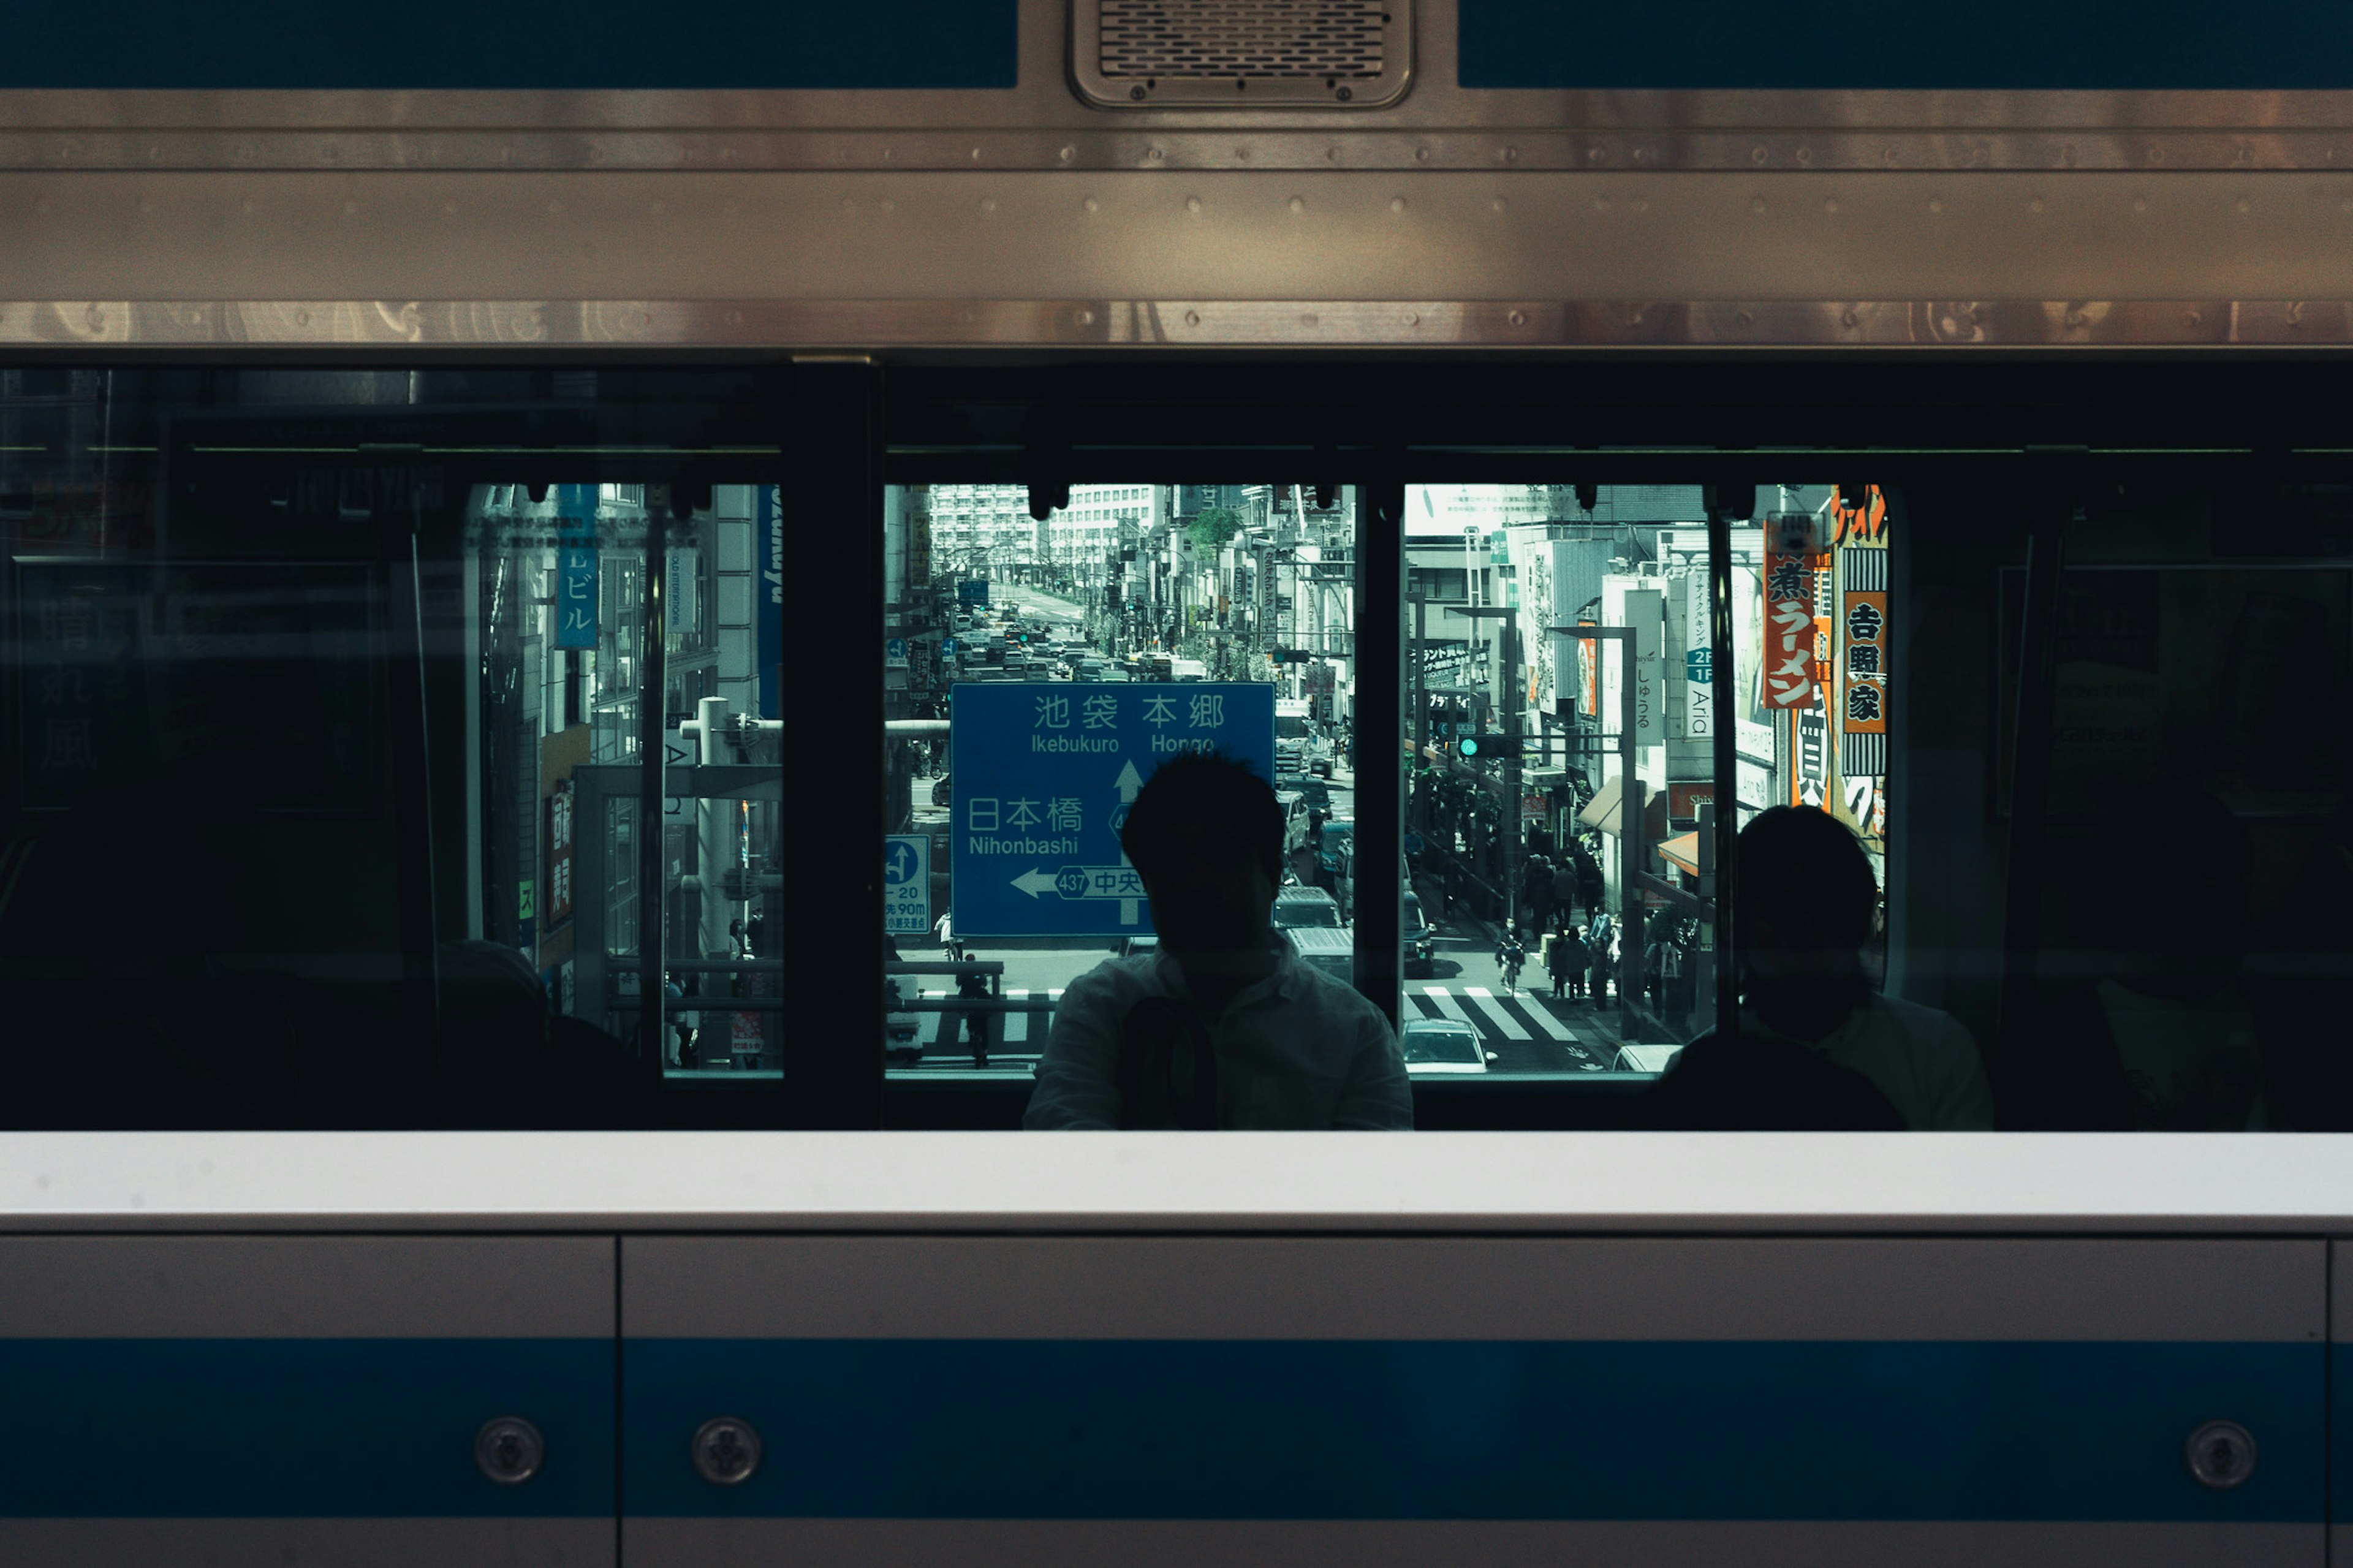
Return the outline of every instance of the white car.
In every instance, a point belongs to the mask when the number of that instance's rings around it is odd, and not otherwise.
[[[1486,1050],[1477,1032],[1466,1024],[1448,1019],[1417,1018],[1407,1020],[1402,1032],[1403,1051],[1409,1076],[1471,1074],[1484,1074],[1498,1058],[1495,1052]]]

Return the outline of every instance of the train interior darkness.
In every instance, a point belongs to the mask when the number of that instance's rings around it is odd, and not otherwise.
[[[979,773],[958,775],[956,704],[1062,729],[1056,680],[1208,723],[1184,687],[1269,686],[1300,897],[1335,918],[1298,939],[1436,1055],[1471,1039],[1460,1069],[1412,1074],[1415,1125],[1452,1130],[1642,1127],[1675,1054],[1728,1013],[1742,931],[1719,932],[1715,823],[1791,804],[1824,809],[1864,845],[1878,887],[1869,983],[1965,1030],[2002,1129],[2285,1131],[2353,1129],[2353,862],[2346,719],[2353,636],[2353,476],[2331,367],[2255,357],[1642,355],[1084,355],[530,363],[0,362],[0,965],[11,994],[0,1120],[9,1129],[1016,1128],[1061,987],[1145,936],[1133,902],[1050,887],[1057,867],[981,855]],[[1035,782],[987,795],[989,828],[1080,831],[1117,788],[1040,765]],[[1605,914],[1622,935],[1567,1006],[1534,995],[1555,945]],[[1818,891],[1799,874],[1742,896],[1801,925]],[[1480,967],[1509,930],[1527,943],[1525,986]],[[881,851],[911,841],[930,863],[904,875]]]

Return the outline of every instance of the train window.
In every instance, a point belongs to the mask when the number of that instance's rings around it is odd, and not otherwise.
[[[1246,1010],[1288,996],[1281,964],[1316,977],[1296,981],[1345,1011],[1353,1033],[1314,1065],[1315,1103],[1264,1111],[1282,1123],[1393,1125],[1408,1117],[1404,1070],[1386,1016],[1350,990],[1357,975],[1353,873],[1357,502],[1354,487],[1109,483],[1037,497],[1028,484],[944,483],[891,488],[885,500],[887,773],[885,1053],[899,1085],[996,1082],[1027,1100],[1031,1126],[1211,1124],[1196,1079],[1146,1109],[1114,1090],[1120,1056],[1082,1049],[1125,1028],[1132,1012],[1170,1020],[1162,992],[1184,982],[1158,951],[1161,936],[1124,826],[1169,761],[1210,752],[1249,771],[1271,812],[1250,819],[1245,866],[1262,877],[1279,973],[1244,984],[1230,1005]],[[1232,1110],[1256,1090],[1228,1081],[1224,1102]]]
[[[733,374],[221,369],[165,371],[0,369],[0,489],[7,847],[0,867],[0,960],[26,1012],[9,1114],[18,1126],[602,1126],[678,1120],[673,1093],[702,1084],[775,1090],[781,1070],[779,597],[760,590],[761,531],[779,529],[774,383]],[[644,1019],[649,977],[663,1006]]]

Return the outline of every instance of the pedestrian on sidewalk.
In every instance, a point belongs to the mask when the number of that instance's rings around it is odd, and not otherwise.
[[[1556,934],[1549,942],[1548,963],[1553,982],[1553,995],[1556,1000],[1563,999],[1565,993],[1572,998],[1581,987],[1582,979],[1589,959],[1582,942],[1573,931],[1567,934]]]

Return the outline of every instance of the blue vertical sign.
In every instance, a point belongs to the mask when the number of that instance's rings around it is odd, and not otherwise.
[[[783,652],[783,596],[784,549],[779,487],[755,486],[755,548],[760,552],[759,580],[762,591],[757,597],[756,640],[760,717],[773,721],[781,717],[780,680]]]
[[[557,486],[557,578],[554,603],[556,620],[555,647],[560,649],[594,648],[598,646],[599,584],[599,552],[596,526],[595,486]]]
[[[1272,778],[1274,688],[1267,683],[962,683],[953,689],[952,915],[958,936],[1120,935],[1151,931],[1143,888],[1121,851],[1118,832],[1138,791],[1162,761],[1185,752],[1220,749]]]

